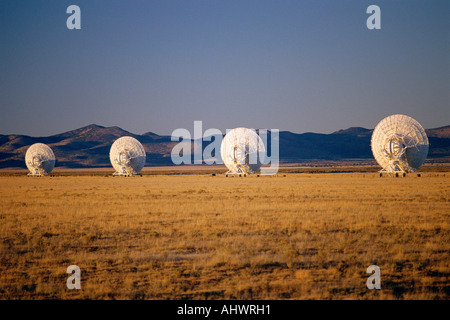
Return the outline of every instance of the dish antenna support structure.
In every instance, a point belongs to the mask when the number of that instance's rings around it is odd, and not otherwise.
[[[51,148],[45,144],[41,143],[35,143],[28,148],[26,153],[25,158],[26,165],[30,172],[28,175],[31,176],[43,176],[47,175],[51,173],[55,165],[56,161],[55,156]]]
[[[429,144],[427,136],[422,126],[414,119],[408,116],[399,114],[395,114],[387,117],[380,121],[373,131],[371,142],[372,151],[375,159],[382,168],[379,173],[408,173],[413,172],[420,168],[425,161],[429,150]]]
[[[130,176],[137,175],[141,171],[145,164],[146,158],[146,154],[144,148],[140,142],[136,139],[127,135],[116,140],[112,145],[110,151],[110,161],[115,170],[114,176]]]
[[[240,127],[232,130],[227,133],[221,143],[221,156],[224,163],[229,170],[226,174],[237,175],[243,174],[244,176],[255,173],[260,168],[262,164],[259,157],[259,153],[265,153],[265,147],[263,141],[255,131],[247,128]]]

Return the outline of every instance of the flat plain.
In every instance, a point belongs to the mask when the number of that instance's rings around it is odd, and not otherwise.
[[[69,174],[37,178],[24,175],[0,175],[0,299],[448,299],[450,295],[450,193],[449,172],[423,172],[420,177],[411,173],[405,177],[381,177],[375,172],[341,173],[289,173],[272,176],[226,177],[222,174],[146,175],[128,178],[110,176],[109,171],[96,175]],[[66,287],[67,269],[72,264],[81,268],[81,290],[70,290]],[[378,265],[381,271],[381,290],[369,290],[366,285],[369,265]]]

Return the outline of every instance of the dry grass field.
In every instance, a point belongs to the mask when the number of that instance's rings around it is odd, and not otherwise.
[[[52,176],[41,178],[1,175],[0,180],[0,299],[419,299],[448,299],[450,295],[450,184],[448,172],[427,172],[402,178],[381,178],[375,173],[282,174],[275,176],[226,178],[222,175],[147,175],[129,178],[107,176],[103,175]],[[367,267],[373,263],[381,268],[381,290],[367,290]],[[78,265],[81,269],[81,290],[69,290],[66,286],[68,265]]]

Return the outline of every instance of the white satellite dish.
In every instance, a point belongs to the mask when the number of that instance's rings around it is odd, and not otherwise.
[[[56,160],[53,152],[51,148],[45,144],[41,143],[35,143],[28,148],[26,153],[25,158],[26,165],[30,172],[28,175],[33,176],[43,176],[51,173],[55,165]]]
[[[251,174],[256,172],[262,165],[261,160],[259,157],[259,152],[265,152],[265,147],[263,141],[255,131],[251,129],[240,127],[232,130],[227,133],[221,143],[221,156],[224,163],[229,170],[226,174]]]
[[[112,165],[116,171],[113,175],[128,176],[136,175],[141,171],[145,164],[146,158],[146,154],[144,149],[141,143],[137,139],[128,136],[124,136],[116,140],[112,145],[110,151],[110,160]]]
[[[429,148],[429,144],[427,136],[422,126],[414,119],[405,115],[397,114],[386,117],[378,123],[373,132],[371,140],[371,146],[374,157],[378,163],[382,168],[381,172],[394,173],[401,173],[414,172],[425,162]]]

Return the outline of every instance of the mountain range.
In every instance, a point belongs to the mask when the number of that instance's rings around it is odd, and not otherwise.
[[[27,148],[31,145],[38,142],[44,143],[50,146],[55,154],[57,161],[56,166],[68,168],[91,168],[110,167],[109,152],[112,143],[121,136],[131,136],[139,140],[143,145],[147,155],[146,166],[156,166],[173,165],[171,158],[171,150],[178,142],[171,141],[171,136],[163,136],[150,132],[139,135],[131,133],[116,126],[108,127],[92,124],[81,128],[63,133],[46,137],[33,137],[25,135],[0,135],[0,168],[26,168],[24,159]],[[300,134],[287,131],[280,131],[279,136],[280,163],[296,163],[308,160],[331,160],[335,161],[357,159],[373,159],[370,144],[371,135],[373,130],[360,127],[353,127],[328,134],[312,133],[304,133]],[[447,161],[450,157],[450,125],[448,126],[426,130],[430,145],[428,159]],[[204,142],[204,147],[211,142]]]

